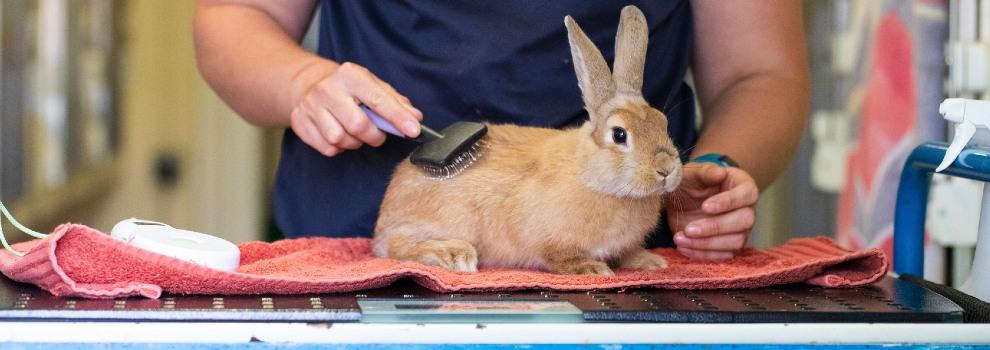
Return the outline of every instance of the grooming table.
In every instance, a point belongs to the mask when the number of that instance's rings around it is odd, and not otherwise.
[[[647,348],[656,343],[674,344],[674,348],[701,349],[701,344],[730,344],[740,349],[765,347],[805,349],[815,344],[862,349],[890,349],[894,343],[912,349],[918,344],[954,344],[952,349],[969,348],[973,342],[990,343],[990,326],[963,323],[963,310],[953,302],[909,281],[888,277],[873,286],[848,289],[825,289],[801,284],[746,290],[717,290],[701,291],[634,289],[594,292],[523,291],[500,293],[436,293],[404,280],[382,289],[336,294],[235,296],[166,295],[156,300],[137,297],[101,300],[53,297],[45,291],[0,276],[0,343],[0,348],[39,347],[49,349],[105,348],[100,342],[120,343],[126,348],[231,348],[251,342],[252,346],[268,349],[305,349],[332,342],[337,349],[374,344],[379,348],[405,348],[414,343],[423,348],[458,348],[556,348],[551,343],[591,348],[606,344],[622,344],[616,348]]]
[[[950,300],[910,282],[889,277],[872,286],[849,289],[827,289],[804,285],[790,285],[760,289],[688,291],[682,290],[632,289],[619,292],[572,292],[532,291],[493,293],[437,293],[404,280],[390,287],[352,293],[330,294],[239,296],[166,295],[157,300],[138,297],[100,300],[56,297],[33,286],[0,278],[0,320],[119,321],[243,321],[266,322],[379,322],[395,323],[512,322],[568,323],[591,322],[680,322],[735,323],[771,322],[786,323],[834,322],[899,322],[930,323],[963,322],[963,310]]]

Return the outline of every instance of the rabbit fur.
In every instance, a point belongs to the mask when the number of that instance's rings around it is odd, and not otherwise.
[[[616,40],[614,75],[598,49],[569,15],[565,20],[575,70],[589,120],[579,127],[564,130],[506,125],[490,125],[479,160],[456,176],[443,181],[429,177],[407,159],[399,164],[386,191],[375,230],[374,253],[379,256],[439,266],[454,271],[477,272],[477,265],[540,269],[559,274],[613,274],[609,264],[622,268],[655,269],[666,268],[666,260],[642,248],[646,238],[658,224],[664,194],[673,191],[682,179],[679,153],[667,133],[667,117],[645,101],[641,93],[648,34],[645,15],[633,5],[622,10]]]

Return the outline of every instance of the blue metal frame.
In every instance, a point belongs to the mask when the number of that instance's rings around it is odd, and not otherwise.
[[[945,143],[925,143],[915,148],[906,161],[900,179],[895,209],[894,232],[894,271],[899,274],[909,274],[923,277],[925,215],[931,177],[934,171],[941,162],[949,145]],[[959,156],[948,168],[941,172],[943,174],[990,182],[990,149],[982,148],[968,147],[963,149]]]

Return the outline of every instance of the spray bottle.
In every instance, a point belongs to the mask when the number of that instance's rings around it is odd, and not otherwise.
[[[942,102],[939,108],[939,112],[946,120],[957,124],[955,128],[955,135],[940,165],[936,168],[936,172],[941,172],[955,161],[967,146],[990,147],[990,101],[985,101],[956,98],[949,98]],[[985,185],[975,255],[970,276],[959,290],[985,301],[990,301],[990,277],[986,273],[990,265],[990,186]]]

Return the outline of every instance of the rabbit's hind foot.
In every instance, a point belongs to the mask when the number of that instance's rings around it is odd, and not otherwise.
[[[414,247],[407,252],[407,256],[402,260],[409,260],[414,261],[428,265],[438,266],[451,271],[458,272],[468,272],[473,273],[477,272],[478,256],[476,250],[473,245],[463,240],[452,239],[448,240],[429,240],[417,243]]]
[[[588,253],[575,249],[564,249],[557,247],[544,249],[543,256],[548,271],[552,273],[574,275],[613,275],[614,273],[605,262],[594,260]]]
[[[649,270],[663,269],[668,267],[668,263],[662,256],[653,253],[645,249],[637,249],[623,256],[618,265],[623,268]]]

